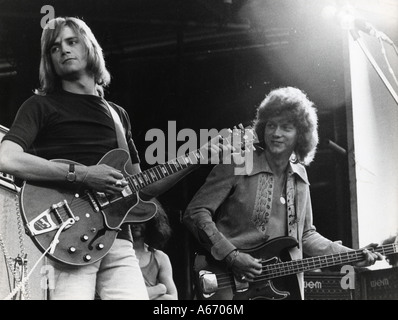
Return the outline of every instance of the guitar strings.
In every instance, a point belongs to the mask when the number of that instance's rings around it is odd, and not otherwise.
[[[252,282],[258,282],[302,272],[307,271],[308,268],[313,269],[322,268],[330,266],[330,262],[335,262],[337,256],[341,256],[338,264],[348,263],[362,260],[363,256],[363,250],[357,250],[328,256],[324,256],[309,258],[297,261],[293,260],[291,261],[273,264],[266,264],[265,260],[261,260],[262,266],[262,274],[259,276],[254,278]],[[228,288],[230,284],[234,284],[232,273],[215,273],[218,283],[218,288],[221,289]],[[388,244],[375,249],[375,251],[383,253],[383,255],[390,255],[398,252],[398,244]],[[318,263],[327,263],[324,265],[315,265],[316,259],[319,259]],[[307,263],[307,267],[299,265]],[[321,258],[326,258],[326,260],[322,262]],[[290,265],[290,266],[283,267],[283,265]],[[347,255],[346,257],[342,257],[342,255]],[[313,266],[310,265],[312,262]]]
[[[188,156],[192,154],[196,160],[200,155],[203,159],[203,156],[199,148],[197,150],[189,152],[187,156],[181,156],[164,164],[161,164],[147,170],[153,174],[148,175],[144,173],[147,171],[142,172],[126,177],[130,188],[135,191],[136,194],[140,189],[165,177],[165,173],[170,175],[179,171],[178,165],[183,169],[189,166],[188,161],[184,160],[188,158],[191,165],[194,161]],[[85,194],[75,199],[74,204],[69,206],[78,210],[82,208],[87,205],[86,202],[87,202],[92,206],[94,205],[90,203],[93,200],[86,194]],[[223,138],[230,144],[232,143],[228,137]],[[76,200],[78,199],[84,200],[81,202]],[[69,216],[65,209],[68,218]],[[244,144],[241,141],[240,144]],[[174,166],[174,170],[172,169]]]
[[[125,179],[129,181],[129,184],[131,180],[134,183],[130,186],[136,191],[139,191],[140,189],[165,177],[165,173],[170,175],[177,172],[182,169],[178,168],[179,165],[183,170],[184,169],[191,165],[196,163],[188,156],[193,155],[197,162],[201,156],[203,159],[204,157],[200,149],[199,149],[189,152],[187,156],[180,156],[163,164],[160,164],[145,171],[130,176]],[[224,139],[230,144],[232,144],[232,139],[230,142],[230,138],[226,137]],[[145,173],[150,170],[151,174],[149,176]],[[242,142],[238,143],[241,147],[244,143]],[[171,168],[169,173],[167,165]],[[250,142],[254,142],[254,139],[251,139]],[[185,159],[189,159],[189,161],[185,161]],[[175,171],[173,171],[172,166],[173,166]],[[166,172],[166,173],[162,170],[163,168]],[[246,140],[245,144],[247,144]]]
[[[191,153],[198,161],[198,157],[204,158],[199,148],[197,150],[189,152],[187,156],[181,156],[164,164],[159,165],[154,167],[147,170],[152,173],[149,175],[145,174],[146,171],[142,172],[126,177],[126,179],[129,183],[129,187],[137,193],[140,189],[165,177],[166,176],[162,176],[163,168],[169,175],[179,171],[177,164],[183,169],[187,167],[188,167],[188,162],[184,160],[189,158],[189,163],[193,164],[192,159],[188,157]],[[89,195],[85,194],[84,195],[76,197],[72,203],[68,204],[69,208],[73,208],[78,210],[88,205],[87,203],[93,207],[94,205],[98,205],[97,203],[93,204],[92,201],[94,201]],[[61,219],[65,218],[65,215],[55,213],[55,215],[60,217]],[[223,137],[229,144],[233,144],[228,137]],[[66,213],[66,218],[69,218],[70,215],[67,210],[62,210]],[[170,168],[171,173],[168,171],[167,166]],[[246,132],[246,129],[241,129],[241,131]],[[183,160],[184,164],[179,161],[179,159]],[[132,195],[124,196],[125,199]],[[243,142],[239,142],[240,145],[243,145]],[[96,207],[93,211],[97,212]],[[175,171],[173,171],[172,166],[173,166]],[[83,201],[78,201],[79,198]],[[247,145],[247,139],[245,139]],[[254,142],[254,139],[250,140]]]

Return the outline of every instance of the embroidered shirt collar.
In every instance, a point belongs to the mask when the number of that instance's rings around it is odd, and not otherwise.
[[[267,161],[265,156],[265,152],[261,151],[256,151],[252,153],[253,155],[253,164],[251,172],[247,172],[247,175],[250,176],[257,174],[261,172],[272,173],[272,171]],[[290,162],[288,170],[289,174],[295,174],[299,176],[303,181],[309,185],[310,184],[308,178],[305,168],[302,164],[298,164]]]

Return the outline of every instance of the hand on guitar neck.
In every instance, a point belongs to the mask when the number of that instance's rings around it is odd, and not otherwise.
[[[155,197],[171,188],[177,182],[196,168],[190,164],[207,164],[230,163],[232,158],[245,152],[249,152],[254,149],[253,144],[257,141],[253,129],[244,127],[240,124],[238,128],[231,129],[226,129],[223,135],[219,134],[211,139],[197,150],[192,152],[187,157],[179,156],[180,161],[185,163],[185,167],[172,175],[172,177],[167,177],[156,183],[148,185],[142,192],[144,197],[149,199]],[[138,163],[132,164],[128,171],[125,163],[117,163],[116,167],[113,160],[112,163],[101,163],[91,166],[76,165],[76,181],[91,189],[108,194],[113,195],[119,194],[128,184],[122,171],[126,170],[127,176],[142,172]]]
[[[359,267],[366,267],[374,264],[379,260],[383,260],[383,258],[382,254],[374,250],[378,247],[378,244],[372,243],[362,248],[363,250],[364,260],[354,263],[354,266]]]
[[[222,163],[229,164],[235,161],[238,163],[242,163],[246,160],[245,155],[249,154],[255,149],[253,145],[254,143],[258,142],[258,140],[253,129],[249,127],[244,128],[241,124],[232,130],[230,129],[225,129],[219,134],[212,138],[198,149],[189,153],[188,155],[178,157],[180,158],[184,158],[186,162],[186,168],[170,177],[149,186],[142,190],[142,197],[147,200],[156,197],[169,189],[188,174],[197,168],[199,164],[218,164]]]
[[[261,275],[262,266],[261,263],[261,259],[257,259],[253,258],[250,254],[234,250],[226,257],[226,261],[230,268],[236,279],[243,281],[252,282],[255,277]],[[364,259],[360,261],[353,264],[357,267],[365,267],[370,266],[374,264],[379,260],[383,260],[383,256],[378,252],[374,250],[379,244],[372,243],[367,246],[363,248],[363,253]]]
[[[238,250],[234,250],[227,256],[225,260],[228,266],[232,272],[235,278],[243,282],[243,281],[252,282],[257,276],[261,275],[262,269],[261,259],[257,259],[248,253],[241,252]],[[365,267],[370,266],[374,264],[379,260],[383,260],[383,255],[379,252],[375,251],[379,244],[372,243],[361,249],[363,252],[363,260],[353,263],[354,266],[359,267]]]
[[[228,140],[224,140],[221,135],[217,135],[217,136],[213,138],[207,143],[201,146],[199,150],[200,150],[201,154],[205,157],[205,161],[213,164],[222,163],[226,159],[231,156],[231,155],[236,149],[230,144]]]
[[[108,194],[113,195],[120,193],[128,184],[122,172],[109,165],[103,163],[87,167],[82,165],[76,166],[78,181],[87,187],[94,190]],[[230,157],[235,148],[230,143],[222,143],[222,136],[218,135],[200,148],[201,152],[209,158],[205,162],[214,163],[221,163],[225,158]],[[163,179],[158,183],[147,187],[143,192],[151,198],[155,197],[159,194],[170,188],[183,177],[195,168],[190,166],[168,179]],[[138,164],[132,164],[132,172],[129,174],[136,174],[142,171],[141,170]]]
[[[230,163],[235,160],[242,161],[237,157],[245,157],[243,156],[255,150],[254,144],[258,142],[254,129],[250,127],[244,127],[240,123],[237,128],[236,126],[232,129],[223,129],[220,134],[209,140],[207,144],[202,145],[199,150],[203,158],[201,163],[219,164],[220,163]]]

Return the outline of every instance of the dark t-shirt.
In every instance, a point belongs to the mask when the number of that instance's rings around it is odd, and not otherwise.
[[[22,104],[8,133],[2,139],[9,140],[18,144],[27,152],[49,160],[54,159],[68,159],[88,166],[97,164],[106,153],[118,147],[114,122],[105,101],[101,97],[90,95],[74,94],[64,90],[44,96],[34,95]],[[132,163],[139,163],[139,157],[132,138],[130,121],[127,112],[121,107],[113,103],[108,103],[118,113],[126,132],[126,137],[128,144]],[[128,226],[124,225],[117,237],[132,241],[132,237]]]

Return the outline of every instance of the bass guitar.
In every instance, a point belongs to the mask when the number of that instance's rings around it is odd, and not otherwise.
[[[234,276],[232,272],[228,270],[224,262],[218,261],[206,255],[196,255],[194,265],[195,278],[197,282],[196,291],[198,295],[198,299],[205,300],[270,300],[299,299],[300,297],[296,274],[334,266],[348,264],[364,260],[363,250],[355,250],[347,252],[308,258],[297,260],[290,260],[289,249],[294,247],[298,244],[296,239],[292,237],[280,237],[271,240],[255,248],[248,250],[241,250],[261,260],[262,268],[261,275],[255,277],[253,282],[245,282],[241,281]],[[398,243],[379,246],[373,250],[386,256],[398,252]]]
[[[202,162],[206,158],[200,149],[196,150],[163,164],[158,165],[145,171],[132,175],[128,174],[125,169],[126,164],[129,160],[129,155],[124,149],[116,149],[109,152],[100,160],[98,164],[106,164],[122,172],[128,184],[118,195],[110,195],[74,185],[28,181],[24,182],[19,195],[21,214],[26,232],[40,250],[56,261],[70,265],[75,265],[79,266],[94,263],[103,257],[110,249],[123,223],[139,223],[147,221],[157,213],[157,207],[154,202],[141,200],[139,195],[139,191],[151,184],[167,177],[181,170]],[[231,135],[222,137],[227,142],[243,153],[250,150],[255,142],[253,129],[240,127],[229,131]],[[68,164],[72,163],[79,164],[68,160],[61,159],[52,161]]]

